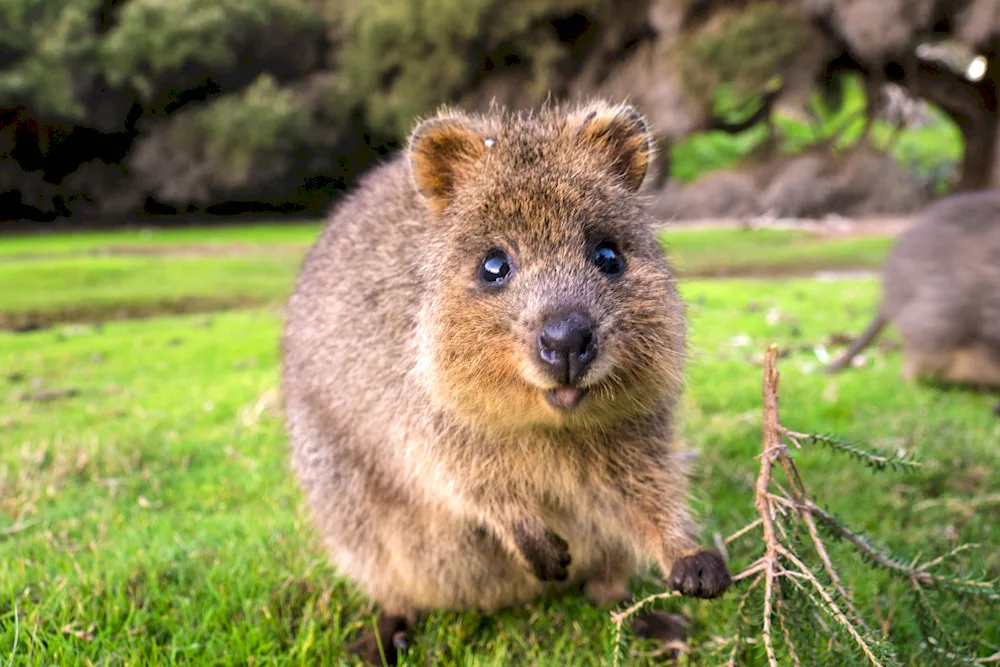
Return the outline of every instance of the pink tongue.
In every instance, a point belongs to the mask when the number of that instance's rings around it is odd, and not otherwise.
[[[555,402],[561,407],[569,409],[575,407],[583,397],[584,391],[578,387],[560,387],[554,390],[554,394]]]

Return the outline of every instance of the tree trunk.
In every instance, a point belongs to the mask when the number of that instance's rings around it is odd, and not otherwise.
[[[996,111],[988,115],[984,114],[981,121],[964,127],[960,125],[965,145],[962,163],[961,179],[954,189],[958,192],[1000,187],[1000,151],[998,151],[998,121]]]
[[[672,140],[668,137],[658,136],[654,138],[655,154],[655,158],[653,162],[653,168],[650,180],[652,189],[656,191],[662,190],[666,185],[670,179],[671,173],[671,157],[670,153],[672,146]]]
[[[933,63],[921,62],[910,68],[901,83],[913,93],[936,104],[954,120],[963,136],[964,148],[960,180],[954,189],[957,193],[1000,186],[1000,155],[997,150],[1000,139],[1000,116],[998,112],[998,85],[1000,61],[991,57],[985,76],[980,81],[972,82],[959,74],[943,70]]]
[[[994,145],[994,158],[991,177],[988,187],[992,189],[1000,189],[1000,138],[999,136]]]

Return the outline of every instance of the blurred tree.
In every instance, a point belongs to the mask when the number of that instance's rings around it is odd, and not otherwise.
[[[148,206],[158,210],[187,210],[242,197],[266,207],[297,199],[297,206],[310,201],[309,185],[322,191],[338,172],[337,151],[351,152],[352,140],[341,143],[344,133],[320,129],[306,138],[314,122],[346,119],[346,109],[337,114],[335,96],[324,95],[329,77],[314,76],[326,68],[330,46],[324,21],[316,10],[300,0],[2,0],[0,10],[0,137],[0,217],[50,219],[58,215],[107,216],[131,215]],[[311,146],[320,159],[293,161],[295,151]],[[357,169],[366,166],[372,157],[360,154]]]
[[[123,216],[144,208],[157,211],[230,210],[288,204],[318,213],[333,194],[405,136],[416,116],[429,113],[442,102],[459,100],[476,106],[487,99],[476,92],[494,73],[516,73],[516,103],[537,103],[553,90],[557,96],[585,57],[586,43],[615,6],[610,0],[518,0],[511,3],[479,0],[1,0],[0,7],[0,207],[3,217],[49,219],[61,215]]]
[[[525,104],[536,104],[551,91],[560,92],[560,75],[571,75],[579,60],[587,55],[572,49],[578,39],[609,19],[616,4],[607,0],[514,0],[506,3],[493,0],[357,0],[340,4],[335,15],[344,35],[343,45],[336,60],[344,76],[345,92],[364,114],[367,122],[375,129],[400,137],[410,130],[414,117],[428,112],[443,101],[459,99],[489,75],[513,69],[527,73],[520,81]]]
[[[998,82],[1000,78],[1000,2],[992,0],[801,0],[802,7],[832,42],[834,50],[824,72],[827,82],[844,72],[860,72],[873,88],[887,81],[897,84],[916,97],[925,99],[937,105],[953,119],[962,133],[965,147],[960,179],[956,187],[958,191],[1000,186],[1000,160],[998,124]]]
[[[846,75],[860,75],[866,83],[868,125],[904,90],[913,98],[923,99],[940,107],[960,128],[965,148],[956,191],[1000,186],[1000,158],[998,124],[997,82],[1000,77],[1000,0],[658,0],[652,8],[657,39],[614,68],[603,88],[618,93],[631,93],[656,120],[663,148],[692,132],[701,130],[744,131],[762,122],[770,125],[773,108],[803,109],[818,90],[828,106],[839,106]]]
[[[599,95],[630,98],[648,114],[663,149],[695,131],[739,132],[771,120],[775,105],[804,106],[819,88],[833,105],[845,73],[860,74],[868,83],[870,117],[879,111],[886,82],[941,106],[961,128],[966,147],[959,189],[1000,186],[997,105],[999,0],[638,0],[624,4],[605,0],[39,0],[0,0],[0,218],[117,217],[148,211],[306,210],[314,215],[378,157],[398,147],[416,118],[449,101],[480,109],[494,100],[518,109],[546,99]],[[670,164],[662,160],[659,182],[669,174]]]

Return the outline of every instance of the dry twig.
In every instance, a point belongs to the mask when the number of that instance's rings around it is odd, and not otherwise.
[[[907,455],[891,457],[863,449],[837,437],[806,434],[786,429],[779,420],[779,376],[776,366],[778,347],[771,345],[764,356],[763,409],[763,443],[755,489],[755,507],[758,518],[720,542],[725,546],[761,527],[764,554],[732,578],[736,582],[753,577],[736,610],[736,632],[724,645],[733,644],[727,665],[734,665],[741,646],[751,641],[742,637],[742,615],[751,592],[764,581],[761,639],[770,667],[779,665],[773,633],[774,615],[784,641],[782,648],[793,666],[802,664],[786,615],[787,604],[781,586],[782,582],[792,583],[797,598],[807,603],[824,633],[829,634],[838,627],[871,665],[899,664],[887,640],[876,637],[856,607],[843,584],[821,534],[820,528],[854,546],[872,563],[908,581],[918,609],[927,615],[936,636],[946,637],[945,627],[926,596],[925,588],[936,586],[961,591],[983,599],[1000,600],[993,583],[933,573],[930,569],[977,545],[960,545],[944,555],[922,563],[916,558],[907,564],[883,552],[810,500],[803,479],[789,454],[788,443],[800,449],[804,444],[823,443],[835,451],[844,452],[878,470],[917,467]],[[796,520],[805,526],[811,545],[830,584],[822,582],[791,545],[785,523]],[[650,601],[677,596],[676,591],[652,595],[613,617],[615,624],[615,667],[623,622]],[[928,649],[948,658],[978,664],[1000,662],[999,653],[982,659],[962,657],[948,646],[941,647],[933,637],[927,637]],[[781,481],[775,479],[776,470],[784,474]],[[824,617],[835,622],[832,628],[824,621]]]

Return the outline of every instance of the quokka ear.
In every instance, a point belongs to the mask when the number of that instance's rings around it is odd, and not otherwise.
[[[607,105],[596,105],[577,112],[570,119],[570,131],[574,132],[578,142],[592,150],[598,151],[605,159],[611,172],[622,178],[626,186],[633,191],[638,190],[644,180],[652,158],[653,144],[648,124],[642,114],[630,105],[611,106]]]
[[[481,136],[462,118],[445,116],[422,121],[410,135],[408,154],[410,167],[415,186],[435,213],[441,213],[451,201],[457,181],[461,178],[463,172],[471,170],[488,148],[486,137]]]

